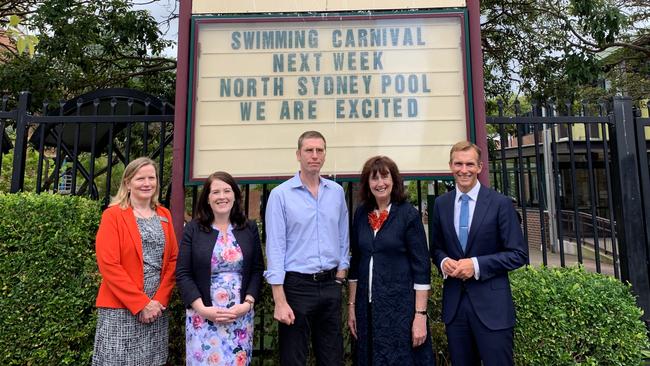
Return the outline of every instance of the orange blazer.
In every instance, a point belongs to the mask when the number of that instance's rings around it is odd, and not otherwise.
[[[122,209],[118,205],[107,208],[103,213],[96,239],[96,259],[102,279],[96,302],[96,307],[117,308],[127,308],[134,315],[141,311],[151,300],[144,292],[142,241],[132,208]],[[156,210],[160,218],[166,241],[164,250],[160,285],[152,299],[167,307],[175,282],[175,270],[178,250],[178,246],[173,228],[170,211],[160,205]]]

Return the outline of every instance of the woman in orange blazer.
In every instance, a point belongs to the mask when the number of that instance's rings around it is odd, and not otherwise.
[[[163,365],[167,362],[168,342],[168,315],[166,310],[175,282],[175,270],[178,248],[169,211],[158,203],[159,187],[155,163],[149,158],[143,157],[134,160],[126,166],[117,194],[103,214],[96,238],[96,257],[102,280],[96,302],[98,313],[93,359],[93,365]]]

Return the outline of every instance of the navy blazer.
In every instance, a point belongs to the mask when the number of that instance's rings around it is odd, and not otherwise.
[[[212,306],[210,293],[211,277],[211,262],[212,254],[219,232],[213,228],[209,233],[201,230],[198,220],[192,220],[184,229],[176,267],[176,282],[180,291],[181,297],[186,307],[190,307],[195,300],[200,297],[205,306]],[[242,251],[243,257],[242,284],[239,301],[243,302],[247,293],[258,301],[264,266],[259,234],[255,221],[249,221],[241,228],[233,228],[233,233]]]
[[[509,198],[485,186],[481,186],[479,192],[473,216],[465,253],[463,252],[454,227],[454,206],[455,190],[446,193],[435,200],[433,212],[430,252],[435,265],[439,267],[445,256],[455,260],[473,257],[477,257],[480,273],[479,281],[472,278],[465,281],[449,277],[444,281],[443,296],[443,320],[447,325],[453,320],[463,291],[467,293],[477,316],[486,327],[493,330],[512,328],[515,323],[515,313],[508,276],[508,272],[524,265],[527,261],[527,247],[524,242],[520,225],[515,211]]]

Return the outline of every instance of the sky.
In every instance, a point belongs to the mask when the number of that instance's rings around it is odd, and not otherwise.
[[[168,23],[166,21],[172,13],[178,15],[178,8],[179,4],[174,0],[133,0],[134,9],[144,9],[150,12],[153,17],[160,23],[160,29],[165,39],[173,40],[175,45],[164,50],[164,56],[176,58],[177,54],[176,45],[178,37],[178,20],[177,18]]]

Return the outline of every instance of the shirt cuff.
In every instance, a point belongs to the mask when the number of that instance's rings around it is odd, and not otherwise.
[[[348,282],[358,282],[358,279],[348,279]]]
[[[476,257],[471,257],[472,263],[473,261],[474,271],[474,278],[477,280],[479,280],[480,276],[480,270],[478,261]]]
[[[443,267],[443,266],[446,260],[450,259],[449,257],[445,257],[440,263],[440,269],[442,273],[443,279],[443,280],[448,278],[447,274],[444,272]]]
[[[413,290],[429,290],[431,289],[431,285],[429,284],[414,284],[413,288],[415,289]]]
[[[264,276],[269,284],[272,285],[283,285],[286,271],[264,271]]]

